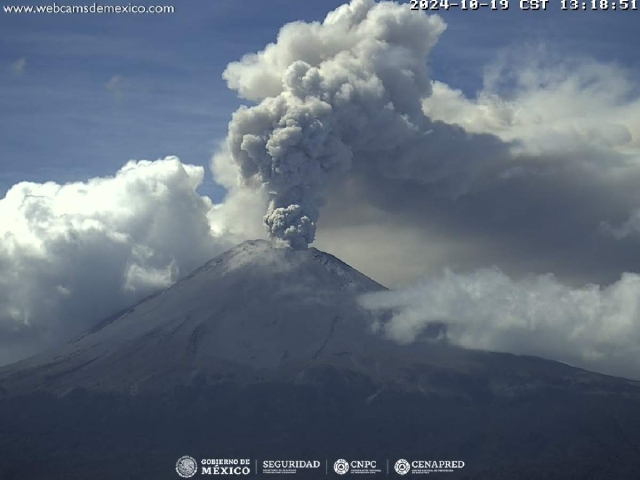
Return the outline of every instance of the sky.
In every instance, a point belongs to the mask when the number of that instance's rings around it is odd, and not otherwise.
[[[604,372],[640,378],[639,234],[640,230],[640,104],[637,11],[561,11],[557,4],[544,11],[522,11],[513,0],[509,11],[440,11],[438,17],[410,11],[408,3],[381,5],[359,0],[323,19],[344,2],[182,0],[166,15],[22,15],[0,12],[0,229],[0,364],[18,360],[80,332],[95,321],[176,280],[216,254],[245,239],[270,236],[299,249],[311,244],[330,252],[394,290],[387,295],[362,300],[366,308],[398,311],[386,330],[395,341],[412,342],[430,322],[449,321],[451,341],[469,347],[540,355]],[[540,307],[549,304],[563,305],[552,312]]]

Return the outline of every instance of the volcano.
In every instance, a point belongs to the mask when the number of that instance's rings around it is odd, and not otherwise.
[[[305,250],[280,249],[265,241],[248,241],[210,261],[170,287],[96,324],[91,330],[67,344],[0,370],[0,479],[115,478],[177,478],[173,464],[186,452],[198,458],[305,459],[330,464],[337,458],[393,460],[397,458],[463,460],[465,468],[441,475],[447,478],[536,479],[637,478],[640,463],[640,383],[597,374],[540,358],[462,349],[429,334],[410,345],[399,345],[376,333],[388,316],[375,315],[359,306],[360,295],[386,289],[333,256],[313,248]],[[307,478],[322,478],[317,472]]]
[[[3,376],[11,389],[19,391],[48,390],[61,393],[77,387],[125,392],[156,391],[196,383],[210,384],[222,379],[249,382],[291,374],[303,375],[307,368],[344,356],[355,359],[373,352],[381,342],[371,331],[372,319],[356,302],[359,295],[384,288],[331,255],[312,249],[301,251],[274,247],[268,241],[248,241],[208,262],[166,290],[152,296],[96,325],[92,330],[67,345],[17,364],[5,371]]]

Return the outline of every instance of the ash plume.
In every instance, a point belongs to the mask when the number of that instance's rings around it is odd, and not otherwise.
[[[229,158],[239,169],[243,184],[248,187],[266,189],[269,203],[263,220],[271,237],[286,242],[294,249],[304,249],[314,240],[320,209],[323,203],[323,187],[331,177],[349,171],[356,162],[366,162],[392,178],[415,178],[426,183],[454,174],[478,151],[496,152],[493,146],[502,144],[491,136],[469,135],[460,128],[430,121],[422,112],[421,99],[431,94],[431,83],[427,63],[428,55],[446,26],[439,17],[411,11],[404,5],[388,2],[376,3],[371,0],[355,0],[330,13],[322,23],[291,23],[282,28],[275,43],[228,66],[224,74],[229,87],[237,91],[241,97],[258,103],[254,106],[239,108],[230,122],[227,143]],[[456,161],[438,159],[444,146],[453,148]],[[482,141],[482,150],[475,144]]]

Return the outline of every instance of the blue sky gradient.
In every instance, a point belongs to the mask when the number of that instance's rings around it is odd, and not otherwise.
[[[188,163],[207,165],[218,142],[224,138],[230,115],[241,103],[220,76],[228,63],[273,41],[282,24],[296,20],[320,20],[342,1],[306,2],[291,0],[195,1],[175,0],[176,14],[162,15],[0,15],[0,195],[18,181],[65,182],[110,175],[130,159],[154,159],[175,154]],[[506,52],[512,53],[542,46],[558,58],[587,57],[615,63],[636,72],[640,69],[640,59],[637,53],[639,12],[562,12],[557,4],[545,12],[522,12],[514,1],[509,12],[452,10],[440,13],[449,26],[432,56],[433,77],[471,95],[481,87],[483,69]],[[201,191],[217,202],[223,193],[208,174]],[[19,2],[15,4],[40,4],[44,2]]]

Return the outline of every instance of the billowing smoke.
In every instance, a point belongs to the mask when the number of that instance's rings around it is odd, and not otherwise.
[[[564,283],[575,286],[591,283],[606,285],[618,280],[622,272],[640,272],[640,213],[640,189],[640,96],[637,87],[637,73],[618,65],[585,58],[558,57],[554,50],[537,47],[506,52],[484,67],[483,87],[471,95],[434,80],[432,95],[422,100],[425,114],[431,119],[460,126],[472,133],[491,133],[513,145],[505,161],[469,161],[466,166],[480,173],[470,189],[454,198],[442,196],[443,186],[452,184],[451,179],[426,185],[417,177],[393,178],[369,168],[353,169],[344,182],[329,185],[316,247],[328,250],[388,286],[402,285],[427,273],[449,268],[464,272],[494,265],[513,277],[551,272]],[[454,142],[438,155],[444,164],[451,165],[458,161]],[[441,48],[447,49],[448,38],[457,34],[454,26],[443,36]],[[347,243],[344,238],[358,239]]]
[[[563,284],[551,275],[531,276],[518,280],[512,279],[497,269],[484,269],[468,274],[458,274],[447,271],[442,275],[427,277],[412,287],[364,296],[361,300],[365,307],[377,312],[393,312],[392,318],[379,326],[386,335],[400,343],[411,343],[431,331],[439,331],[442,340],[468,348],[534,355],[556,360],[603,373],[640,379],[640,274],[625,273],[617,282],[605,287],[592,284],[575,288]]]
[[[411,11],[406,6],[388,2],[376,3],[372,0],[354,0],[330,13],[322,23],[292,22],[281,29],[277,42],[228,66],[224,74],[229,86],[246,99],[259,102],[256,106],[239,108],[230,122],[226,153],[238,166],[245,185],[265,189],[268,194],[268,206],[264,221],[271,236],[284,241],[294,248],[306,248],[314,239],[320,209],[323,203],[323,187],[329,178],[352,168],[353,164],[363,162],[392,178],[415,178],[425,183],[463,172],[470,175],[469,160],[477,161],[480,154],[490,156],[502,151],[502,143],[488,135],[470,135],[460,128],[430,121],[422,112],[421,99],[432,93],[427,63],[428,55],[446,26],[439,17]],[[444,150],[451,161],[443,161]]]

